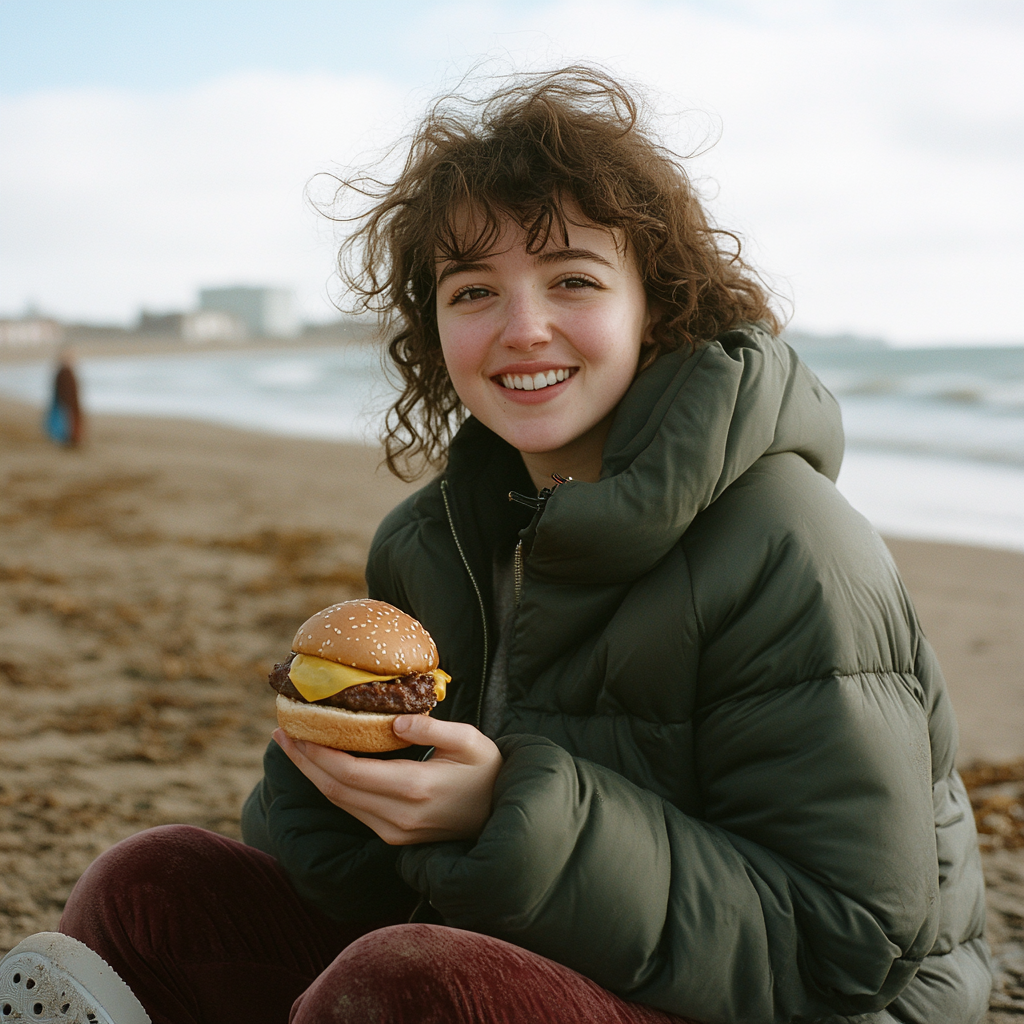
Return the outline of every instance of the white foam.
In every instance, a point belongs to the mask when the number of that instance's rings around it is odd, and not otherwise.
[[[356,346],[331,349],[293,350],[285,354],[243,352],[81,359],[78,367],[85,410],[118,414],[194,419],[268,433],[327,440],[370,441],[374,436],[380,411],[386,407],[387,385],[382,379],[376,352]],[[0,367],[0,390],[40,406],[48,401],[53,369],[46,363]]]
[[[853,450],[847,451],[838,483],[839,491],[882,533],[898,536],[1024,550],[1024,469],[1003,465],[968,462],[961,460]]]

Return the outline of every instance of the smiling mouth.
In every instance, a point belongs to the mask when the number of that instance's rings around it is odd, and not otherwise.
[[[545,371],[530,375],[510,374],[503,374],[495,378],[505,389],[530,391],[539,390],[551,386],[566,380],[576,372],[576,367]]]

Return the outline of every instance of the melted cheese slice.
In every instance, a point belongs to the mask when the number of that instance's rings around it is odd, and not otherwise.
[[[347,688],[369,682],[382,682],[398,678],[397,674],[379,675],[310,655],[297,654],[289,669],[289,676],[297,691],[308,701],[312,703],[329,697]],[[432,672],[437,700],[444,700],[450,676],[438,668]]]

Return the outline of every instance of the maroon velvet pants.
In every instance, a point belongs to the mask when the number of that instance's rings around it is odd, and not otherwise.
[[[300,899],[273,858],[233,840],[189,826],[166,826],[137,834],[107,851],[87,869],[69,898],[59,929],[96,950],[125,979],[157,1024],[378,1024],[596,1024],[679,1024],[681,1018],[624,1001],[572,970],[518,947],[481,934],[434,925],[379,922],[358,925],[337,923]]]

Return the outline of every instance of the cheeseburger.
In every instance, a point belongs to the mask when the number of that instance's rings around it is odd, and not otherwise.
[[[428,714],[439,700],[443,700],[450,677],[437,667],[438,654],[434,641],[418,621],[387,603],[363,598],[332,605],[309,618],[297,631],[289,659],[275,666],[268,680],[277,693],[276,708],[279,725],[289,736],[343,750],[378,753],[410,746],[393,732],[392,724],[399,713]]]

